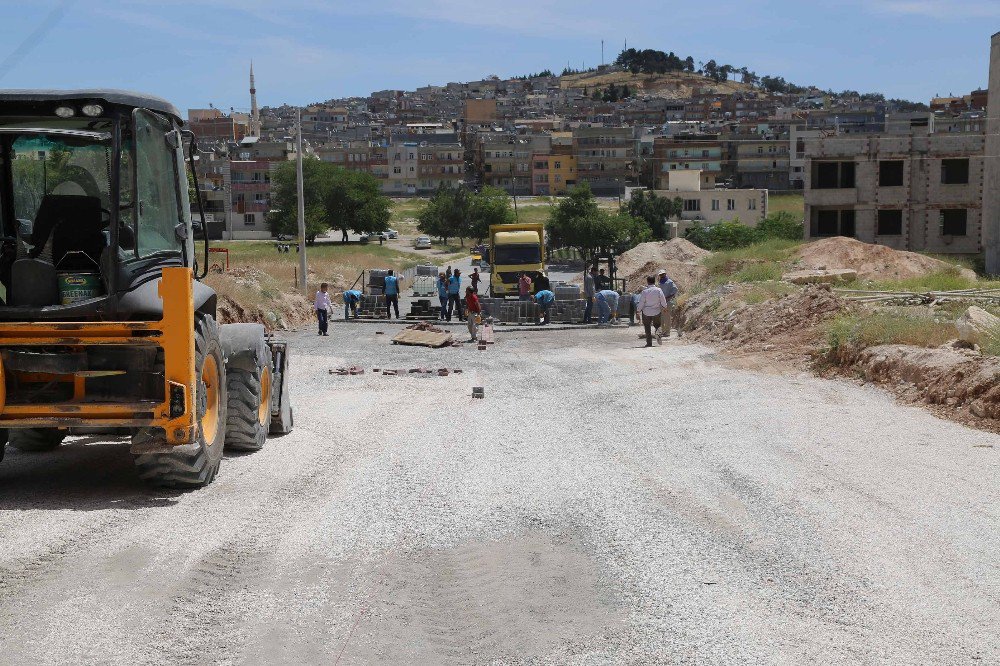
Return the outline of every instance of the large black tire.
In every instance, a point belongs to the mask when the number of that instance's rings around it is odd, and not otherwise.
[[[53,428],[22,428],[10,430],[9,441],[12,446],[22,452],[40,452],[53,450],[59,446],[66,436],[66,431]]]
[[[227,403],[224,358],[219,338],[219,326],[211,315],[197,314],[195,325],[195,374],[198,379],[196,400],[197,410],[196,438],[193,443],[167,448],[163,431],[155,428],[144,428],[133,435],[132,446],[135,452],[134,461],[139,477],[155,485],[178,488],[194,488],[206,485],[215,479],[222,458],[225,435]],[[208,408],[209,387],[206,379],[214,380],[216,396],[214,434],[205,432],[212,424],[205,419]],[[207,359],[214,361],[214,377],[210,377],[212,362],[209,363],[209,373],[205,372]],[[161,450],[142,451],[159,446]]]
[[[261,348],[255,352],[255,368],[251,370],[231,366],[226,368],[228,403],[225,446],[227,450],[244,451],[258,451],[264,446],[271,424],[271,394],[273,389],[272,360],[271,352],[262,335],[259,342]]]
[[[6,446],[8,442],[9,432],[7,429],[0,429],[0,461],[2,461],[5,453]]]

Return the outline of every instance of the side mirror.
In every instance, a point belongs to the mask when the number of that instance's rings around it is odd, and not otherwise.
[[[200,220],[192,220],[192,230],[196,235],[200,235],[204,233],[204,226]]]
[[[174,230],[175,236],[179,242],[185,242],[188,238],[188,229],[186,225],[182,223],[180,223],[174,226]]]

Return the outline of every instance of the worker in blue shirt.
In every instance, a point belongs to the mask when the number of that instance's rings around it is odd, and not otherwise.
[[[537,321],[538,325],[549,324],[549,311],[551,306],[555,299],[553,291],[547,290],[540,290],[535,294],[534,299],[538,304],[541,310],[542,316],[541,321]]]
[[[604,326],[616,320],[617,315],[619,295],[616,291],[609,289],[605,289],[597,292],[596,299],[599,309],[599,326]]]
[[[453,275],[448,278],[448,301],[447,320],[451,321],[452,314],[453,310],[457,311],[458,321],[464,321],[463,300],[461,294],[461,270],[455,269]]]
[[[440,307],[439,320],[445,320],[447,315],[448,299],[448,280],[445,272],[440,272],[437,281],[437,288]]]
[[[395,309],[395,318],[400,319],[399,311],[398,298],[400,293],[398,279],[394,274],[393,270],[389,269],[387,275],[384,280],[384,291],[387,313],[387,318],[392,318],[392,309]]]
[[[357,307],[362,295],[362,291],[352,289],[344,292],[343,295],[345,320],[349,320],[349,312],[354,318],[358,318],[358,314]]]

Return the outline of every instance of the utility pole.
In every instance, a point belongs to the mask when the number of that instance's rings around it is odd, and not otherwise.
[[[602,38],[601,43],[601,63],[602,67],[605,63],[604,48],[604,41]]]
[[[305,292],[307,285],[306,235],[305,222],[303,162],[301,109],[297,109],[297,156],[296,160],[297,186],[297,208],[299,263],[299,275],[298,286],[301,291]]]

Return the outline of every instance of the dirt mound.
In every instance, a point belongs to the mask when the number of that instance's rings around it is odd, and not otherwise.
[[[254,267],[240,266],[223,273],[211,273],[205,282],[215,289],[218,295],[217,316],[220,323],[261,323],[269,330],[286,330],[294,328],[310,320],[312,316],[312,306],[309,300],[299,292],[284,290],[272,276]]]
[[[707,275],[707,270],[700,262],[711,253],[682,238],[677,238],[669,241],[648,242],[640,244],[619,256],[617,260],[618,276],[624,278],[630,291],[645,285],[645,278],[650,275],[656,275],[659,270],[665,269],[681,290],[690,289]]]
[[[848,305],[833,293],[827,285],[812,285],[785,295],[749,305],[745,300],[746,292],[756,287],[746,285],[728,285],[694,295],[683,308],[683,328],[691,339],[711,342],[739,351],[779,351],[787,355],[812,355],[823,333],[822,324],[845,309]]]
[[[824,268],[833,269],[840,268],[857,270],[859,279],[890,280],[908,279],[951,268],[952,264],[930,257],[912,252],[895,250],[889,247],[861,242],[855,239],[843,237],[834,237],[807,243],[798,250],[796,257],[801,267],[815,269]],[[975,272],[962,268],[957,269],[965,276],[975,280]]]

